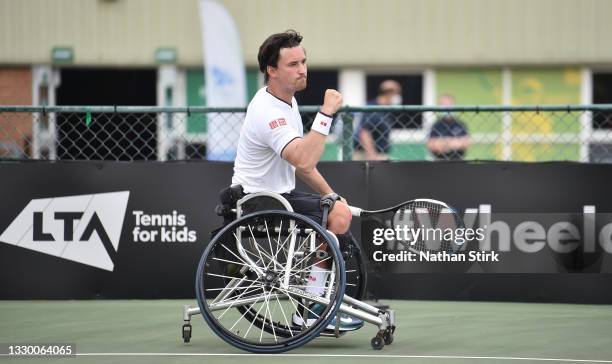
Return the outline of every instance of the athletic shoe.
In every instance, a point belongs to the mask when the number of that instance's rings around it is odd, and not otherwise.
[[[353,331],[361,328],[364,324],[363,320],[350,316],[344,313],[338,313],[327,326],[325,330],[335,330],[337,321],[339,318],[339,331],[345,332],[346,331]],[[313,303],[309,308],[307,320],[306,319],[307,326],[313,325],[320,314],[324,311],[325,307],[324,305],[317,303]],[[302,316],[301,316],[294,312],[292,320],[295,325],[301,326],[303,322]]]

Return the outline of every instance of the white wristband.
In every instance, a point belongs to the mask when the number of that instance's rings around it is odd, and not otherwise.
[[[332,124],[332,118],[325,115],[319,112],[316,116],[312,125],[311,130],[313,130],[317,132],[326,136],[328,135]]]

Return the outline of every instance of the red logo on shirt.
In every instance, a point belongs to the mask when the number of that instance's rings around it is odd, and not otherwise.
[[[323,121],[320,121],[320,124],[324,126],[327,126],[327,123]]]
[[[287,121],[283,118],[279,118],[279,119],[274,120],[269,123],[269,127],[272,129],[274,129],[280,126],[284,126],[287,125],[286,122]]]

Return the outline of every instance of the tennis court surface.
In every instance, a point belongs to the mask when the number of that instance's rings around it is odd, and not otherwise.
[[[398,326],[393,344],[378,352],[370,348],[370,339],[375,333],[375,327],[370,325],[340,338],[319,338],[300,348],[287,353],[263,356],[240,351],[227,344],[211,332],[201,317],[194,317],[192,343],[184,344],[180,336],[182,305],[196,303],[189,300],[90,300],[86,301],[0,301],[0,343],[76,343],[77,358],[13,358],[1,357],[0,361],[30,362],[107,363],[242,363],[317,363],[381,362],[424,363],[473,363],[612,362],[612,306],[604,305],[474,302],[403,301],[393,300],[383,301],[396,310]]]

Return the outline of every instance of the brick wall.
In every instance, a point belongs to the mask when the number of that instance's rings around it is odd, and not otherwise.
[[[32,117],[30,113],[0,113],[0,157],[9,158],[18,157],[20,153],[30,154],[29,152],[32,134]],[[31,68],[27,67],[19,68],[0,68],[0,105],[32,105],[32,75]]]

